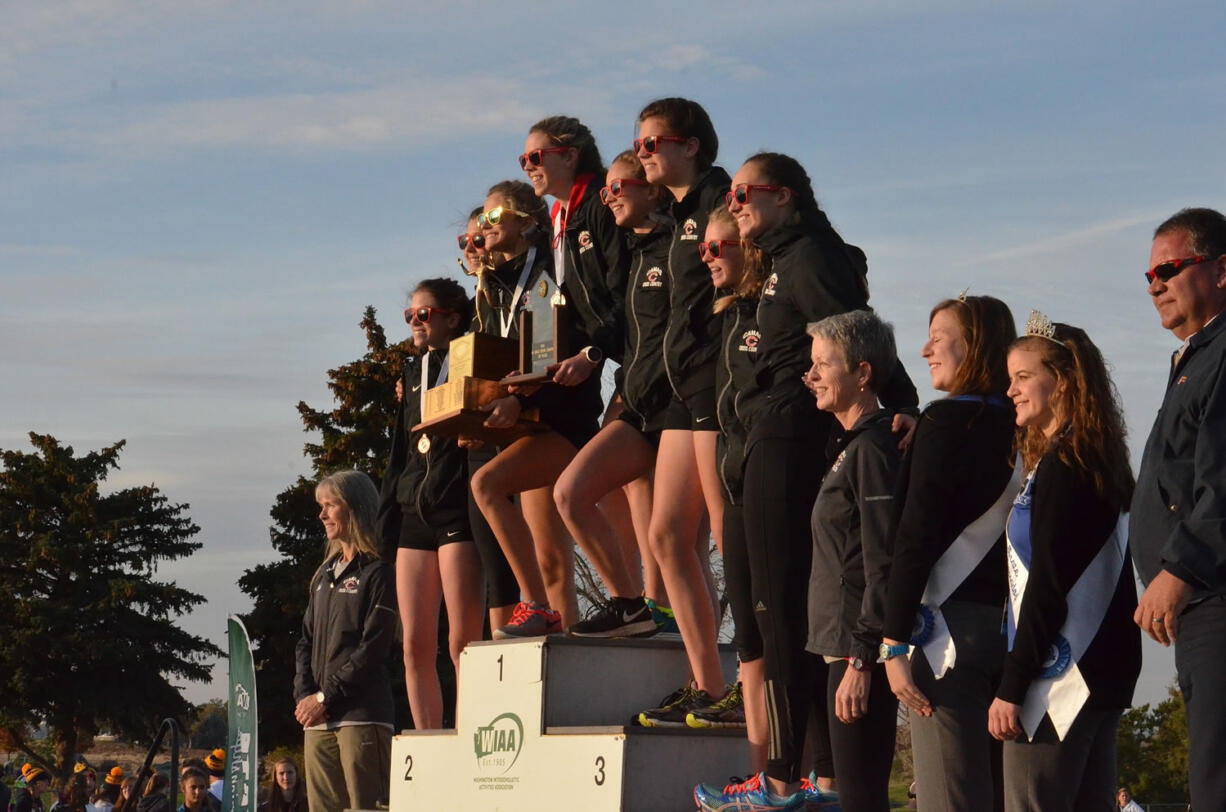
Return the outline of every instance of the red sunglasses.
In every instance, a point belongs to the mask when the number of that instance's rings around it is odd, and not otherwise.
[[[427,307],[409,308],[404,310],[404,315],[406,323],[412,324],[415,317],[417,322],[424,324],[428,323],[434,314],[447,315],[453,314],[457,311],[445,308],[425,306]]]
[[[485,238],[483,234],[477,233],[472,235],[466,234],[462,234],[458,235],[457,240],[460,250],[463,251],[467,250],[471,240],[472,246],[478,249],[484,248],[485,244]]]
[[[522,170],[527,170],[529,166],[535,167],[539,167],[542,163],[544,155],[550,153],[562,153],[568,151],[571,147],[560,146],[558,147],[540,148],[526,152],[519,157],[519,163]]]
[[[744,205],[748,200],[750,191],[766,191],[770,192],[779,191],[787,187],[779,185],[749,184],[741,184],[736,187],[727,193],[725,197],[727,204],[731,205],[734,201],[738,204]]]
[[[688,142],[688,137],[668,135],[653,135],[642,138],[634,139],[633,144],[633,148],[636,155],[641,151],[646,154],[650,155],[656,153],[659,144],[663,142],[684,143]]]
[[[713,259],[720,259],[724,254],[724,246],[730,246],[741,247],[742,243],[740,240],[710,240],[698,244],[700,256],[704,261],[709,257]]]
[[[599,194],[601,202],[606,205],[610,204],[613,199],[620,198],[624,192],[624,186],[629,185],[634,186],[649,187],[651,184],[644,180],[632,178],[625,178],[616,180],[601,188]]]
[[[1185,268],[1208,261],[1213,258],[1198,255],[1191,257],[1177,259],[1158,264],[1145,273],[1145,277],[1151,285],[1156,278],[1165,283],[1178,274]]]

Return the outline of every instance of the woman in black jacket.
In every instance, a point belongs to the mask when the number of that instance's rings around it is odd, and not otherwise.
[[[1137,599],[1123,516],[1134,488],[1119,400],[1100,352],[1082,330],[1032,313],[1026,332],[1009,350],[1008,367],[1026,484],[1014,503],[1008,524],[1009,594],[1008,628],[1010,648],[988,717],[989,732],[1004,743],[1004,807],[1010,812],[1110,809],[1116,778],[1115,734],[1122,711],[1130,706],[1141,663],[1140,633],[1132,621]]]
[[[460,654],[466,644],[481,637],[484,609],[481,560],[475,547],[467,513],[467,458],[455,439],[412,430],[422,419],[425,392],[447,381],[449,341],[467,332],[473,304],[459,283],[447,278],[424,279],[413,292],[405,316],[418,354],[408,358],[398,391],[401,396],[397,443],[402,447],[400,467],[389,465],[386,477],[394,477],[395,483],[385,483],[384,493],[394,493],[401,517],[396,556],[396,589],[402,629],[406,687],[415,730],[436,729],[442,726],[443,701],[437,670],[439,605],[447,607],[450,656],[458,674]]]
[[[561,515],[575,539],[596,563],[611,600],[568,630],[571,635],[597,637],[637,636],[654,634],[657,629],[647,600],[661,607],[669,606],[655,561],[646,543],[651,511],[652,475],[664,411],[670,395],[659,348],[667,325],[669,291],[665,267],[670,233],[652,217],[661,205],[664,188],[646,182],[641,162],[628,150],[612,160],[599,196],[628,238],[632,257],[625,296],[626,332],[619,393],[610,408],[611,415],[594,439],[580,450],[559,478],[553,492]],[[639,543],[627,545],[611,524],[606,502],[623,489],[639,533],[629,533]]]
[[[328,544],[324,560],[311,579],[308,603],[296,649],[295,718],[304,727],[304,751],[309,807],[316,809],[371,809],[386,798],[395,707],[385,658],[394,642],[397,613],[393,570],[377,554],[375,522],[379,496],[369,477],[363,472],[345,469],[324,477],[316,487],[315,495]]]
[[[979,811],[1000,808],[1000,749],[986,733],[987,711],[1000,676],[1003,647],[1000,626],[1005,597],[1004,523],[1017,484],[1013,469],[1013,409],[1003,395],[1007,387],[1006,352],[1017,333],[1007,305],[991,296],[964,296],[939,303],[930,314],[929,337],[922,351],[935,389],[950,393],[923,410],[906,457],[895,501],[898,509],[883,636],[886,671],[894,694],[912,709],[911,725],[919,803],[924,808]],[[913,659],[907,658],[908,642],[916,645]]]
[[[698,251],[708,216],[727,190],[728,174],[714,163],[718,152],[718,138],[707,112],[696,102],[681,98],[663,98],[651,102],[639,112],[634,150],[644,167],[646,179],[667,189],[671,199],[665,212],[671,230],[665,269],[669,291],[667,325],[660,350],[672,397],[665,411],[657,455],[649,542],[661,571],[695,682],[673,695],[659,707],[643,711],[638,718],[644,726],[685,726],[689,711],[710,706],[727,692],[717,650],[718,600],[710,573],[708,533],[703,529],[704,506],[716,546],[722,545],[722,501],[715,461],[718,426],[715,413],[715,374],[720,324],[712,309],[713,293],[709,273]]]
[[[621,359],[624,339],[624,294],[629,255],[621,232],[598,196],[605,169],[592,133],[576,119],[559,116],[541,120],[530,129],[520,161],[537,197],[554,196],[553,274],[568,310],[567,357],[549,368],[550,381],[531,391],[520,391],[490,403],[489,427],[513,426],[524,406],[540,408],[541,421],[552,430],[524,437],[511,444],[472,477],[473,494],[502,545],[524,597],[508,624],[495,631],[495,637],[525,637],[557,632],[576,623],[570,543],[564,532],[545,539],[533,534],[506,499],[510,494],[539,490],[548,494],[552,506],[552,485],[581,448],[596,434],[603,405],[600,389],[604,358]],[[625,567],[620,549],[593,549],[593,566],[610,581],[621,584]],[[552,578],[569,586],[565,598],[545,594],[539,558],[565,559],[565,567],[550,566]]]
[[[735,175],[727,200],[743,241],[750,241],[748,262],[761,264],[765,278],[757,313],[760,341],[753,385],[756,407],[742,416],[747,428],[744,512],[755,611],[763,641],[770,751],[764,779],[754,779],[764,790],[764,803],[775,803],[800,789],[806,723],[816,683],[822,685],[823,665],[806,654],[806,600],[811,551],[810,515],[823,472],[811,461],[815,450],[823,450],[834,427],[833,417],[817,410],[801,379],[810,366],[810,345],[805,326],[828,316],[867,306],[867,269],[863,253],[846,245],[817,204],[807,173],[793,158],[775,153],[761,153],[748,159]],[[891,407],[912,407],[917,401],[915,391],[901,365],[883,375],[882,400]],[[819,779],[833,775],[827,746],[816,756]],[[738,785],[730,785],[728,794],[738,794]]]
[[[825,704],[840,805],[844,812],[884,812],[890,808],[888,791],[895,744],[897,704],[878,658],[890,560],[890,530],[893,514],[893,494],[901,461],[897,438],[891,432],[892,412],[880,408],[877,397],[878,370],[892,370],[897,362],[893,329],[870,312],[861,310],[832,316],[810,326],[813,365],[806,380],[819,408],[835,416],[843,430],[827,456],[833,461],[824,478],[812,512],[814,551],[809,586],[808,651],[823,658],[829,667]]]
[[[740,413],[752,407],[745,398],[751,393],[758,348],[756,311],[763,280],[759,275],[747,273],[737,224],[724,204],[710,212],[704,239],[699,247],[717,296],[712,309],[721,319],[721,342],[716,373],[716,413],[720,431],[717,443],[717,466],[723,501],[723,557],[725,588],[734,625],[733,641],[739,661],[739,690],[708,708],[691,711],[686,722],[691,727],[727,727],[745,724],[749,746],[750,773],[764,770],[767,752],[767,731],[762,664],[762,643],[753,609],[742,505],[745,432]]]

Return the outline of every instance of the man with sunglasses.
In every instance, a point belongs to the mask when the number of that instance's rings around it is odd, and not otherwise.
[[[1226,810],[1226,771],[1220,770],[1220,755],[1226,748],[1226,572],[1226,318],[1217,318],[1226,307],[1226,217],[1211,209],[1182,209],[1156,229],[1151,252],[1147,289],[1164,327],[1183,343],[1173,355],[1165,398],[1145,447],[1130,513],[1130,539],[1134,559],[1146,587],[1133,617],[1139,628],[1165,647],[1174,643],[1178,679],[1187,709],[1189,733],[1189,788],[1193,807],[1198,810]]]

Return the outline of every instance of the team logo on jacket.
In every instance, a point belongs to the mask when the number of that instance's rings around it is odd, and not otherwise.
[[[830,468],[830,472],[834,473],[838,471],[845,460],[847,452],[844,449],[838,456]]]
[[[682,229],[682,233],[681,240],[690,241],[698,239],[698,226],[696,221],[692,218],[687,218],[684,222]]]
[[[758,330],[754,329],[750,329],[743,332],[740,345],[738,349],[743,352],[747,352],[756,353],[760,339],[760,334]]]
[[[355,594],[357,593],[360,580],[355,576],[350,576],[344,580],[338,592],[346,594]]]
[[[642,288],[659,288],[663,286],[663,271],[659,266],[654,266],[646,271],[644,282],[639,286]]]
[[[582,254],[592,248],[592,241],[590,233],[587,230],[579,232],[578,239],[579,253]]]
[[[776,288],[778,281],[778,277],[777,273],[772,273],[768,278],[765,284],[762,294],[764,296],[774,296],[776,292]]]

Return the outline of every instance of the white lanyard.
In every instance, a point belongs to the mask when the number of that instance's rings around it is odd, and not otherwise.
[[[554,218],[553,224],[554,232],[554,268],[555,280],[560,289],[565,276],[565,231],[566,209],[560,206]]]
[[[421,409],[420,414],[424,420],[426,408],[426,397],[428,378],[429,356],[429,350],[421,356],[421,382],[420,387]],[[433,385],[432,389],[447,381],[450,360],[449,354],[443,358],[442,365]]]
[[[525,264],[506,314],[499,313],[502,338],[508,337],[511,327],[515,322],[518,307],[531,274],[534,265],[537,249],[536,245],[532,245],[529,249]]]

